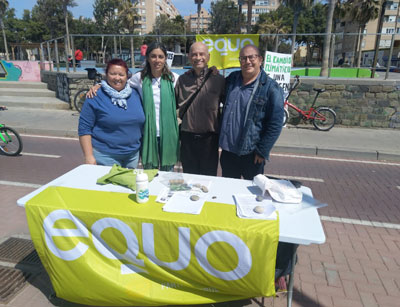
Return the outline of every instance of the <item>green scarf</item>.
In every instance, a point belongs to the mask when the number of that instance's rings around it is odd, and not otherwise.
[[[179,151],[179,139],[178,126],[176,114],[176,107],[175,94],[173,86],[173,82],[161,78],[161,91],[160,95],[161,99],[160,106],[160,153],[158,147],[156,131],[156,124],[155,107],[153,98],[152,81],[147,75],[142,82],[143,100],[143,107],[146,118],[144,128],[142,142],[142,164],[145,169],[153,169],[159,167],[159,160],[161,165],[160,169],[165,170],[170,168],[178,161]]]

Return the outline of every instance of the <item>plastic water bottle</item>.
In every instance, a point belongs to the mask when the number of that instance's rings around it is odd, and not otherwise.
[[[148,179],[148,178],[147,174],[142,171],[139,171],[136,176],[136,201],[139,203],[144,203],[148,201],[149,199]]]

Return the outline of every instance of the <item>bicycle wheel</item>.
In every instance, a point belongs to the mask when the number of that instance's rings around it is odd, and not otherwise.
[[[284,109],[284,113],[283,124],[284,127],[286,125],[289,119],[289,113],[287,109]]]
[[[86,89],[80,89],[76,94],[74,98],[74,103],[75,109],[79,112],[81,112],[83,105],[86,99],[86,94],[88,90]]]
[[[0,133],[2,137],[1,139],[0,137],[0,150],[4,155],[11,156],[15,156],[19,155],[23,148],[23,146],[22,141],[19,135],[14,129],[7,127],[1,127],[0,129]],[[4,142],[2,138],[4,138]]]
[[[314,115],[313,124],[315,128],[321,131],[327,131],[331,129],[335,124],[336,120],[336,113],[331,109],[326,107],[323,107],[319,108],[314,111]]]

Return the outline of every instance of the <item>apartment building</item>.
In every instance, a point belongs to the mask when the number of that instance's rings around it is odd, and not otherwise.
[[[356,55],[355,54],[357,38],[358,25],[350,20],[341,20],[336,27],[335,32],[340,34],[336,36],[335,43],[335,57],[334,61],[335,65],[341,58],[350,65],[354,63]],[[388,58],[390,46],[391,46],[392,34],[400,34],[400,25],[399,10],[400,0],[394,0],[387,3],[383,20],[380,43],[379,47],[378,62],[380,65],[385,66]],[[376,34],[378,30],[378,18],[367,23],[364,33],[363,39],[361,44],[362,48],[361,66],[371,66],[373,59],[375,46]],[[395,36],[393,57],[391,65],[400,66],[400,61],[397,60],[400,58],[400,36]],[[396,19],[398,19],[397,25],[396,23]]]
[[[198,15],[197,13],[187,16],[184,17],[186,25],[186,30],[187,32],[200,33],[204,32],[207,33],[209,32],[209,26],[211,22],[211,16],[208,11],[204,8],[202,6],[200,13],[200,19],[198,19]]]
[[[155,21],[157,17],[163,14],[167,16],[172,19],[179,15],[179,12],[173,4],[171,0],[132,0],[132,3],[136,4],[137,9],[140,17],[138,21],[136,31],[142,34],[146,34],[152,31]]]
[[[253,25],[257,23],[260,14],[267,13],[271,11],[275,10],[279,7],[280,3],[280,0],[253,0],[252,3],[252,17],[251,24]],[[248,8],[248,1],[246,0],[232,0],[238,5],[242,4],[242,12],[245,16],[245,20],[247,20]]]

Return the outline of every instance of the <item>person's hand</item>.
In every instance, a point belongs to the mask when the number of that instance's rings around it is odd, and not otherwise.
[[[97,165],[97,163],[95,157],[92,155],[90,156],[85,157],[85,164],[96,165]]]
[[[255,152],[254,164],[260,164],[264,162],[265,160],[264,158],[256,153]]]
[[[214,75],[218,75],[219,74],[219,70],[214,66],[210,67],[210,70],[212,70],[212,74]]]
[[[96,94],[98,90],[101,86],[102,85],[97,84],[93,86],[89,89],[89,90],[86,95],[86,98],[93,98],[98,95]]]

